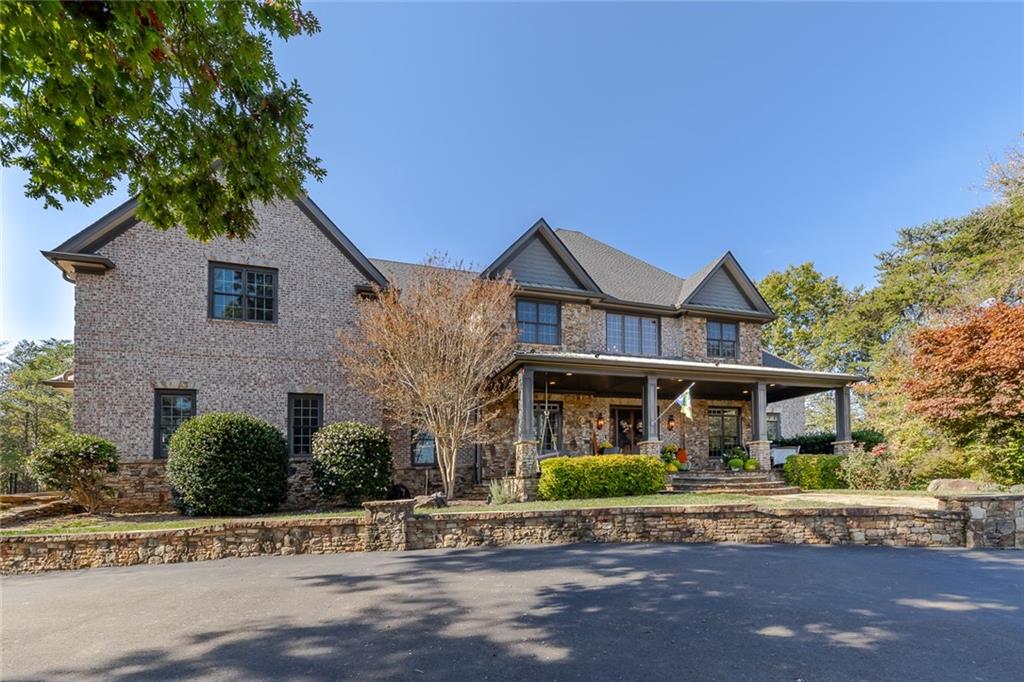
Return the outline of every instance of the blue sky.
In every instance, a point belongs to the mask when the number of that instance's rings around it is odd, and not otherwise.
[[[898,228],[967,212],[991,199],[981,188],[989,162],[1019,142],[1024,125],[1024,4],[808,4],[308,4],[323,24],[322,34],[281,44],[276,54],[283,76],[298,79],[313,98],[311,150],[323,159],[328,179],[308,188],[312,196],[360,248],[369,256],[418,261],[435,249],[484,265],[542,215],[554,226],[577,228],[682,276],[730,248],[753,278],[808,259],[849,286],[873,282],[874,254],[890,245]],[[73,289],[40,255],[127,198],[123,192],[90,206],[54,211],[22,196],[22,174],[5,169],[2,177],[3,285],[2,340],[73,335]]]

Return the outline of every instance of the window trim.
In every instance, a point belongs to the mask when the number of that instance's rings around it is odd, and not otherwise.
[[[160,445],[161,397],[172,395],[179,396],[189,396],[192,401],[192,414],[190,419],[198,415],[197,392],[195,389],[184,389],[158,388],[154,390],[153,413],[153,445],[152,458],[155,460],[161,460],[166,461],[167,457],[161,453]]]
[[[294,459],[307,459],[312,457],[312,453],[294,453],[294,430],[293,426],[294,406],[294,399],[301,399],[318,398],[318,417],[319,425],[314,433],[324,426],[324,395],[321,393],[297,393],[289,392],[287,395],[287,439],[288,457]]]
[[[434,468],[438,467],[436,437],[434,434],[426,432],[420,433],[410,430],[410,467],[417,469],[425,469]],[[415,457],[416,449],[419,439],[423,435],[429,436],[434,442],[434,459],[432,463],[421,463],[417,462]]]
[[[218,261],[208,261],[207,319],[225,322],[245,322],[261,324],[277,324],[279,316],[280,282],[279,269],[262,266],[256,266]],[[238,319],[220,317],[214,316],[214,273],[217,268],[237,270],[242,272],[243,287],[241,295],[242,318]],[[258,273],[271,273],[274,278],[273,319],[269,320],[250,319],[248,309],[247,276],[249,272]]]
[[[730,320],[714,318],[705,318],[705,348],[706,356],[710,358],[731,359],[739,359],[741,354],[740,337],[740,322],[736,320]],[[709,328],[712,323],[723,325],[733,325],[736,330],[736,338],[734,342],[735,354],[733,355],[711,354],[710,345],[712,340],[709,333]],[[716,339],[720,344],[725,339]]]
[[[606,311],[605,330],[605,351],[620,353],[624,355],[633,355],[627,353],[625,347],[625,318],[630,317],[636,318],[641,321],[640,332],[640,339],[641,351],[638,357],[661,357],[661,352],[662,340],[661,336],[662,326],[660,316],[635,314],[615,311]],[[612,314],[622,318],[622,342],[620,350],[612,350],[609,340],[608,327],[608,320]],[[649,354],[643,352],[643,320],[653,320],[656,322],[656,348],[654,353]]]
[[[778,411],[766,412],[766,431],[765,436],[767,440],[771,441],[782,440],[782,413]],[[775,416],[778,429],[777,438],[772,438],[771,435],[771,426],[770,428],[771,421],[770,416]]]
[[[557,300],[522,297],[515,298],[515,317],[517,332],[517,342],[520,343],[550,346],[560,346],[562,341],[561,332],[561,324],[562,320],[561,311],[562,302]],[[521,322],[538,326],[555,326],[556,332],[556,340],[553,344],[540,341],[523,341],[519,339],[519,306],[520,302],[527,303],[531,303],[537,306],[537,321],[533,322],[525,321]],[[539,304],[545,304],[554,305],[556,310],[556,321],[553,325],[549,323],[543,323],[539,322]]]

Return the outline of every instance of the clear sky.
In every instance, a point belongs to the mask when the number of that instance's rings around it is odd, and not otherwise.
[[[849,286],[873,282],[874,254],[891,243],[898,228],[967,212],[991,199],[981,188],[989,162],[1019,142],[1024,125],[1024,3],[900,4],[330,4],[309,3],[323,24],[322,34],[281,44],[276,53],[283,76],[297,78],[313,98],[311,150],[323,159],[328,177],[308,188],[313,198],[368,256],[417,261],[436,249],[485,265],[542,215],[551,225],[578,229],[683,276],[730,248],[753,278],[808,259]],[[72,337],[73,289],[41,255],[127,198],[124,192],[88,207],[69,206],[61,213],[24,198],[20,172],[3,170],[2,339]]]

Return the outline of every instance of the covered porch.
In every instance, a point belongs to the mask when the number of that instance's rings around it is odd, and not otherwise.
[[[505,371],[518,374],[515,444],[516,477],[528,480],[538,474],[538,458],[546,454],[593,454],[602,443],[633,454],[659,454],[664,443],[672,442],[686,449],[693,470],[707,469],[724,451],[737,446],[744,447],[767,470],[770,466],[770,442],[768,434],[768,403],[832,390],[835,395],[836,452],[848,452],[852,446],[850,411],[850,386],[861,379],[857,376],[808,371],[798,368],[706,363],[662,358],[573,353],[519,353]],[[690,386],[692,417],[688,418],[673,400]]]

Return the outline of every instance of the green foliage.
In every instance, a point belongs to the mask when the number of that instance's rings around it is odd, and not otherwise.
[[[390,480],[392,464],[391,444],[386,432],[381,427],[355,422],[337,422],[325,426],[315,433],[313,440],[313,475],[320,493],[327,498],[340,498],[349,504],[357,504],[366,500],[385,499]]]
[[[665,487],[665,465],[657,456],[603,455],[600,456],[562,457],[550,458],[542,462],[538,491],[541,498],[548,500],[578,499],[653,494]]]
[[[844,458],[840,465],[841,472],[849,487],[855,489],[890,490],[899,490],[909,488],[914,480],[913,470],[908,464],[897,457],[884,445],[880,445],[869,451],[859,448]]]
[[[299,0],[204,2],[178,0],[158,2],[0,2],[0,27],[3,43],[3,74],[0,107],[0,162],[28,171],[27,195],[59,208],[63,200],[90,203],[113,192],[119,178],[126,178],[130,193],[139,197],[138,217],[162,229],[184,224],[189,235],[205,241],[219,235],[248,237],[257,223],[252,203],[299,195],[306,174],[321,180],[324,174],[320,161],[307,153],[309,99],[296,82],[283,83],[273,63],[272,41],[320,31],[316,17],[302,10]]]
[[[755,459],[752,458],[747,460],[743,464],[743,469],[746,471],[756,471],[760,469],[760,463]]]
[[[758,283],[758,288],[777,315],[777,319],[762,328],[762,346],[767,350],[801,367],[826,371],[847,368],[856,358],[856,353],[835,333],[834,324],[838,314],[845,309],[859,292],[850,292],[843,287],[835,276],[825,278],[810,261],[799,265],[791,265],[781,272],[772,271]]]
[[[115,446],[107,440],[89,435],[80,434],[59,436],[37,448],[28,461],[29,473],[47,487],[61,491],[90,512],[98,511],[111,497],[112,489],[104,480],[107,475],[117,473],[119,461]]]
[[[679,447],[677,444],[669,442],[663,445],[661,452],[661,459],[667,464],[676,462],[676,458]]]
[[[518,501],[517,487],[515,479],[511,477],[502,477],[504,478],[490,480],[489,487],[490,499],[489,504],[498,505],[509,504]]]
[[[183,513],[190,515],[247,515],[273,512],[285,500],[287,489],[288,457],[284,438],[278,429],[255,417],[240,413],[208,413],[188,420],[178,427],[170,439],[166,475],[175,493],[176,503]]]
[[[737,457],[735,457],[728,460],[727,464],[730,469],[739,469],[743,468],[744,464],[744,459]]]
[[[841,468],[844,456],[838,455],[806,455],[802,454],[788,457],[783,468],[785,478],[789,484],[808,490],[823,489],[841,489],[847,487]]]
[[[832,443],[836,441],[836,432],[816,432],[788,438],[780,439],[777,444],[785,446],[800,445],[800,454],[828,454],[832,452]],[[885,438],[881,432],[871,429],[854,430],[851,434],[854,443],[870,449],[884,442]]]
[[[25,473],[25,463],[31,452],[40,444],[71,433],[71,395],[41,383],[72,368],[73,346],[69,341],[49,339],[39,342],[24,340],[15,345],[0,364],[0,473]]]

